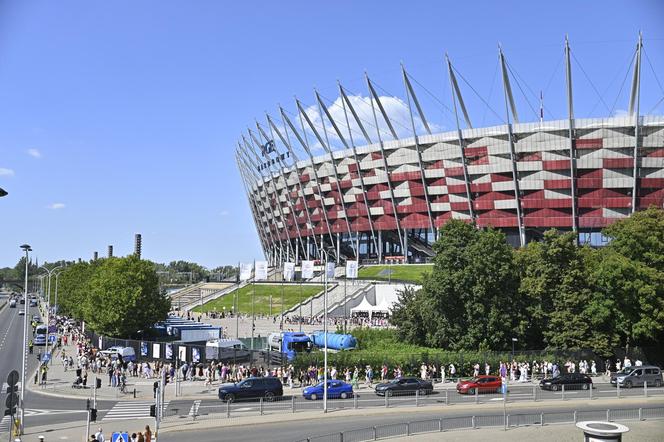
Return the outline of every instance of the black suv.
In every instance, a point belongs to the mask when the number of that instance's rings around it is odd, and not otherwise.
[[[224,401],[231,402],[237,399],[254,398],[264,398],[268,400],[273,400],[274,398],[283,396],[283,388],[281,382],[276,377],[251,377],[238,383],[233,383],[223,384],[219,387],[218,394],[219,398]]]
[[[586,390],[593,387],[593,383],[591,378],[588,375],[579,373],[571,373],[567,374],[562,374],[556,377],[543,379],[540,383],[540,387],[547,390],[558,391],[564,386],[566,390],[577,389],[581,389]]]

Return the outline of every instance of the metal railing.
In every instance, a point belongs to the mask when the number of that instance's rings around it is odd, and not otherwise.
[[[652,408],[617,409],[595,410],[591,411],[579,410],[567,412],[512,414],[475,415],[469,416],[432,419],[380,425],[358,429],[349,430],[301,439],[296,442],[361,442],[426,433],[487,428],[501,428],[506,429],[528,426],[540,426],[556,424],[568,424],[586,420],[619,421],[636,421],[664,419],[664,407],[651,407]]]
[[[504,400],[512,404],[545,400],[550,401],[591,400],[596,403],[601,403],[601,399],[664,397],[664,389],[660,388],[645,395],[647,390],[640,391],[633,389],[627,394],[618,395],[608,387],[597,392],[578,390],[574,392],[546,392],[534,387],[523,387],[513,393],[509,391],[505,396],[499,393],[484,393],[480,394],[476,391],[474,395],[460,394],[453,389],[435,390],[429,394],[418,393],[405,395],[390,394],[380,397],[370,390],[354,392],[351,398],[343,399],[332,399],[328,401],[328,410],[385,408],[435,406],[449,406],[455,404],[474,404],[493,403]],[[184,408],[177,409],[169,408],[165,414],[165,420],[178,421],[188,418],[199,420],[209,420],[284,413],[291,413],[323,410],[322,400],[307,400],[300,396],[282,396],[269,399],[244,400],[235,398],[234,402],[222,402],[202,405],[193,415],[184,416],[181,412],[185,412]],[[546,419],[551,423],[570,420],[570,412],[552,413]],[[578,412],[586,419],[601,419],[598,413],[582,410]],[[535,417],[514,416],[516,424],[522,425]],[[474,425],[486,426],[488,421],[482,416]]]

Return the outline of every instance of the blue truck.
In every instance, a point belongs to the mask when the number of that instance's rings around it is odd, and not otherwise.
[[[292,361],[298,353],[309,352],[315,349],[323,349],[325,345],[325,336],[324,332],[316,332],[310,335],[302,332],[280,332],[276,333],[271,333],[268,337],[268,349],[285,356],[288,361]],[[357,341],[352,335],[344,334],[328,333],[328,340],[327,345],[329,350],[334,351],[338,351],[354,349],[357,345]]]

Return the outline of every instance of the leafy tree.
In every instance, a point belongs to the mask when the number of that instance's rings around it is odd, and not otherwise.
[[[99,260],[88,262],[81,262],[69,266],[60,274],[58,284],[58,298],[59,312],[76,318],[85,319],[85,310],[84,310],[89,292],[89,284],[92,277],[103,260]]]
[[[117,337],[124,337],[135,336],[156,322],[165,319],[170,308],[170,300],[159,292],[158,280],[153,263],[139,259],[133,255],[122,258],[111,258],[102,260],[97,269],[93,273],[88,284],[89,293],[86,298],[83,310],[83,315],[91,328],[105,335]]]
[[[506,348],[511,345],[511,336],[522,333],[523,325],[522,304],[518,299],[518,280],[511,247],[507,243],[504,234],[493,229],[479,230],[466,222],[453,220],[440,229],[439,240],[433,245],[436,252],[433,272],[425,276],[422,289],[415,293],[403,293],[393,319],[398,328],[400,336],[412,343],[455,349],[469,349]]]
[[[604,229],[603,233],[611,239],[608,247],[628,258],[642,263],[664,273],[664,210],[652,206],[646,210],[637,212],[628,218],[620,220]]]

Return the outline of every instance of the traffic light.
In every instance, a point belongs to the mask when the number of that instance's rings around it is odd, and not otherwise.
[[[90,410],[90,421],[92,422],[96,422],[97,418],[97,409],[93,408],[91,409]]]
[[[91,406],[90,401],[90,400],[89,397],[86,401],[86,410],[90,410],[91,409],[90,404]]]
[[[96,389],[97,389],[101,388],[102,384],[102,379],[98,378],[96,378]]]
[[[156,417],[156,405],[152,404],[154,405],[150,405],[150,416],[152,417]]]

